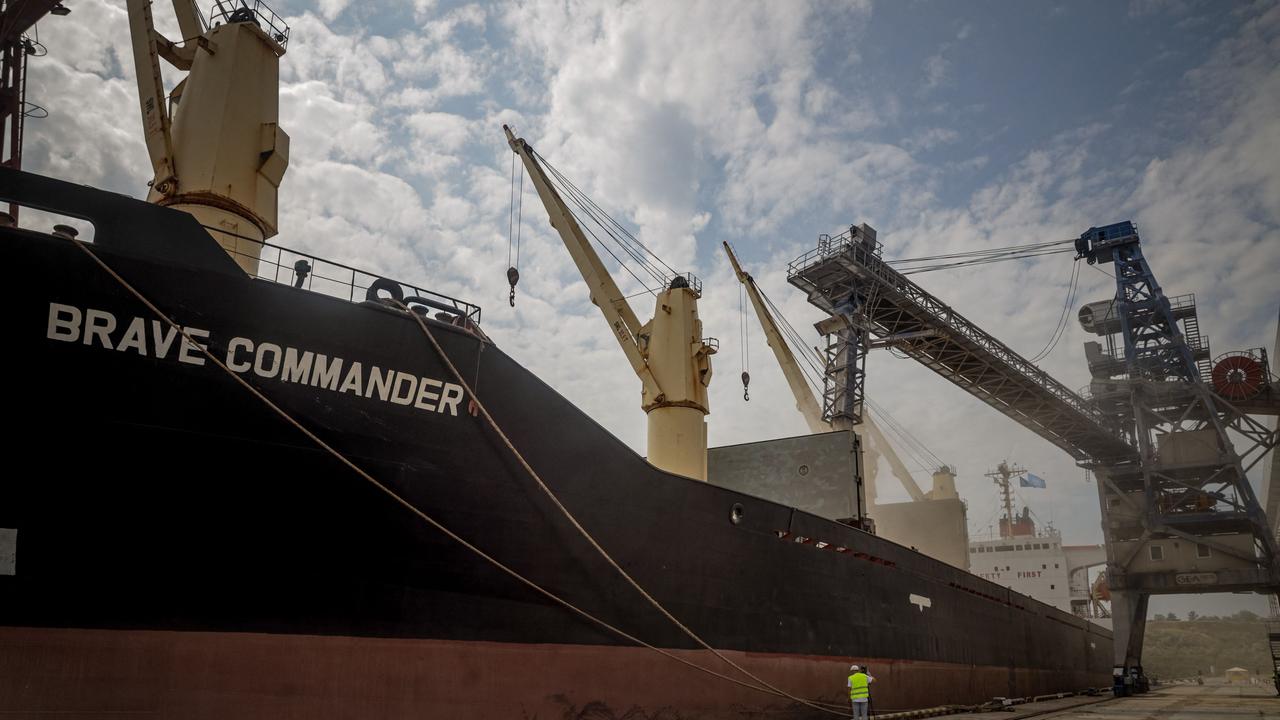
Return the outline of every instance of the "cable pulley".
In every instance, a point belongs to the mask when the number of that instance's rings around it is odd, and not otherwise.
[[[515,308],[515,301],[516,287],[519,280],[519,272],[516,267],[512,266],[507,269],[507,279],[510,286],[509,299],[509,303],[511,307]]]

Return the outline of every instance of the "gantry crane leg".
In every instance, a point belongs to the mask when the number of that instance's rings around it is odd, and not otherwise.
[[[1146,691],[1145,677],[1142,673],[1141,662],[1150,594],[1129,590],[1111,590],[1112,626],[1115,657],[1114,673],[1116,694],[1124,695]]]

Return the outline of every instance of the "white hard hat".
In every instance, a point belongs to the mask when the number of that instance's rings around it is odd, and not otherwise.
[[[855,665],[851,665],[850,670],[853,671],[857,671],[860,669],[858,665],[854,664]]]

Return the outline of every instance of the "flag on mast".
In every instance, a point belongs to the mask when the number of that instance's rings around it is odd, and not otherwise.
[[[1043,489],[1046,488],[1046,483],[1044,479],[1029,472],[1020,478],[1020,486],[1023,487],[1039,488]]]

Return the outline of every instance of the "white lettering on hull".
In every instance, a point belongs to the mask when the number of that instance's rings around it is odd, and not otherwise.
[[[342,358],[267,342],[256,342],[246,337],[234,337],[227,342],[224,363],[233,372],[318,388],[456,417],[465,394],[461,385],[376,366],[366,366],[360,361],[347,362]],[[165,359],[178,339],[177,361],[203,367],[207,360],[201,351],[210,337],[209,330],[192,327],[183,328],[196,344],[181,337],[175,329],[155,320],[150,321],[151,334],[147,335],[148,323],[144,318],[134,317],[121,320],[110,312],[50,302],[46,333],[46,339]],[[0,554],[0,574],[3,574],[3,558]]]

